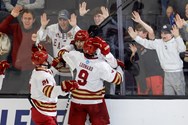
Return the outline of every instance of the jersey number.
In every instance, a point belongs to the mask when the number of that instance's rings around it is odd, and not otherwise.
[[[48,83],[49,85],[49,81],[46,79],[42,81],[43,86],[47,85]]]
[[[87,80],[89,73],[85,70],[82,69],[82,71],[81,69],[78,75],[78,76],[80,80],[78,80],[79,85],[80,85],[84,86],[87,82]]]

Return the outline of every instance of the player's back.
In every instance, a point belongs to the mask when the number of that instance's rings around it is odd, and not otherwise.
[[[77,72],[76,75],[76,81],[78,81],[79,85],[79,89],[75,90],[72,92],[73,98],[81,100],[100,100],[103,98],[103,81],[105,80],[109,82],[112,82],[116,74],[116,71],[110,67],[110,65],[103,60],[101,59],[96,58],[98,57],[88,59],[88,58],[85,57],[83,53],[76,51],[69,51],[71,52],[64,54],[69,57],[74,64]],[[89,101],[87,101],[88,104]]]
[[[53,75],[51,71],[51,70],[38,69],[34,69],[32,73],[31,80],[30,78],[31,91],[30,89],[31,93],[31,97],[34,99],[38,99],[37,100],[48,102],[49,101],[56,102],[57,100],[56,98],[52,99],[50,99],[44,95],[43,91],[42,91],[44,86],[46,85],[50,85],[54,86],[56,83]]]

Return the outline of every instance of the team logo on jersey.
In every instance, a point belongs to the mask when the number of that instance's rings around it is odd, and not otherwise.
[[[89,60],[86,60],[86,64],[89,64]]]
[[[67,34],[70,39],[73,39],[73,34],[70,32],[67,33]]]
[[[62,36],[58,33],[56,33],[56,37],[58,38],[62,38]]]

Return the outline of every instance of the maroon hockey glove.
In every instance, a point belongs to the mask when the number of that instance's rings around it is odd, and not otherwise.
[[[45,47],[43,45],[39,44],[37,45],[33,44],[32,47],[32,52],[40,51],[43,50],[41,51],[46,51]]]
[[[3,75],[4,75],[5,71],[6,71],[6,69],[10,67],[10,64],[5,60],[1,61],[0,62],[0,75],[4,74]]]
[[[125,69],[125,65],[124,62],[118,59],[117,58],[117,62],[118,66],[119,66],[123,69]]]
[[[51,65],[56,69],[59,71],[62,69],[60,68],[64,68],[66,66],[66,62],[61,58],[59,57],[55,57],[57,58],[54,58]]]
[[[74,80],[64,80],[66,81],[62,81],[61,86],[62,91],[68,92],[78,88],[79,87],[77,82]]]
[[[108,54],[109,54],[110,50],[110,46],[103,40],[101,39],[103,38],[98,37],[94,37],[94,40],[93,45],[94,45],[101,50],[101,52],[104,56]]]

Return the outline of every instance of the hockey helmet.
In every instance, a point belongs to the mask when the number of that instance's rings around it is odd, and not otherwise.
[[[75,39],[74,37],[75,41],[85,41],[89,38],[89,34],[88,34],[87,30],[79,30],[75,35]]]
[[[45,51],[37,51],[33,53],[31,59],[33,64],[37,65],[41,65],[45,62],[46,62],[48,57],[48,53]]]
[[[94,55],[96,52],[97,48],[93,43],[95,39],[94,38],[90,38],[86,41],[85,42],[83,46],[83,49],[84,53],[91,55]]]

